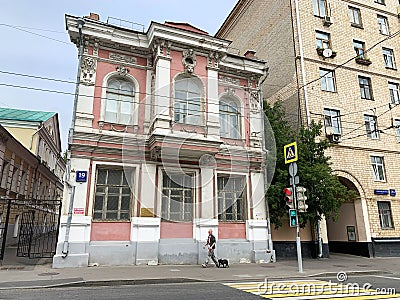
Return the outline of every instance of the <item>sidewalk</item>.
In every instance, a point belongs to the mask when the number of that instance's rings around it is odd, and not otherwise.
[[[107,285],[117,284],[172,283],[195,281],[231,282],[236,281],[262,281],[266,278],[273,279],[297,277],[332,276],[339,272],[345,272],[350,276],[354,274],[375,274],[379,273],[400,274],[400,258],[367,258],[333,253],[329,259],[304,259],[303,264],[304,273],[298,273],[297,260],[282,260],[275,263],[265,264],[233,264],[228,268],[218,268],[214,267],[204,268],[200,266],[188,265],[130,266],[104,266],[80,268],[52,269],[50,264],[21,267],[3,266],[0,270],[0,289],[11,288],[46,287],[70,284]]]

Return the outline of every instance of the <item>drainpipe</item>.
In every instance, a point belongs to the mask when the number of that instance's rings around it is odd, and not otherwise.
[[[268,150],[266,148],[265,141],[266,143],[265,134],[265,116],[263,102],[262,84],[266,79],[268,75],[268,70],[267,68],[265,72],[265,76],[263,79],[259,84],[259,101],[261,106],[262,122],[262,150],[265,156],[264,169],[263,171],[264,175],[264,195],[266,194],[267,188],[268,177],[267,170],[267,164],[266,162],[268,154]],[[272,253],[273,249],[273,246],[271,232],[270,215],[269,211],[268,200],[266,196],[265,198],[266,203],[267,225],[268,227],[267,230],[268,247],[267,251],[271,253]]]
[[[72,220],[73,208],[74,204],[75,188],[75,184],[70,182],[71,164],[71,145],[72,145],[74,129],[76,117],[77,104],[78,100],[80,81],[83,50],[83,46],[82,29],[85,22],[83,18],[77,19],[79,35],[78,37],[79,41],[78,66],[76,85],[75,90],[75,96],[74,100],[71,126],[69,130],[68,143],[67,159],[65,177],[65,182],[71,190],[70,195],[69,207],[68,212],[65,235],[62,253],[64,258],[68,256],[69,250],[69,237]]]
[[[306,114],[307,126],[308,128],[310,125],[310,117],[308,100],[307,87],[306,75],[304,61],[304,57],[302,39],[301,28],[300,23],[299,0],[295,0],[296,20],[298,37],[299,45],[299,50],[301,69],[303,89],[304,91],[304,97]],[[317,225],[318,252],[319,252],[317,257],[322,258],[323,254],[322,249],[322,242],[321,235],[320,220],[318,220]]]

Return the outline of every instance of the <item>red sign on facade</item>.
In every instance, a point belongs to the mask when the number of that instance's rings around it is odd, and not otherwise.
[[[84,208],[74,208],[74,212],[73,213],[77,215],[84,215],[85,211],[84,213]]]

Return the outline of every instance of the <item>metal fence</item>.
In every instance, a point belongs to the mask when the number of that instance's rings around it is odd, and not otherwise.
[[[0,199],[0,260],[4,260],[4,252],[7,247],[13,245],[17,245],[17,256],[21,257],[36,258],[51,258],[55,253],[57,242],[61,209],[61,200],[33,200],[5,199]]]

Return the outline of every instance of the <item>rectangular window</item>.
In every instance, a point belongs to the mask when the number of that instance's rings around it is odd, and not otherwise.
[[[122,169],[112,168],[108,169],[104,168],[97,169],[96,180],[94,208],[94,212],[93,219],[96,220],[119,221],[129,221],[131,216],[132,198],[133,200],[131,188],[133,181],[133,169]]]
[[[340,116],[340,112],[339,110],[329,109],[324,109],[325,122],[325,126],[328,127],[333,127],[334,131],[334,134],[341,134]]]
[[[392,229],[394,228],[393,223],[391,208],[391,205],[389,201],[377,201],[379,217],[382,230],[383,229]]]
[[[361,27],[362,27],[361,13],[360,9],[352,7],[349,6],[349,13],[350,21],[352,26]]]
[[[353,39],[353,44],[355,52],[356,57],[363,58],[365,58],[365,43],[360,41],[354,40]]]
[[[16,166],[14,166],[12,178],[11,187],[11,191],[17,192],[18,181],[19,177],[19,168]]]
[[[7,184],[9,172],[10,163],[7,161],[3,161],[2,171],[1,174],[1,178],[0,187],[4,189],[8,188],[7,187]]]
[[[312,0],[313,6],[313,12],[315,16],[324,17],[327,15],[327,5],[326,0]]]
[[[375,0],[375,4],[376,3],[380,4],[385,5],[385,0]]]
[[[384,48],[382,48],[383,57],[384,59],[385,67],[395,69],[395,65],[394,54],[392,49]]]
[[[218,219],[221,221],[244,221],[246,214],[246,193],[245,176],[221,176],[223,175],[217,177],[218,193]]]
[[[366,126],[367,137],[374,139],[379,139],[378,127],[377,120],[376,116],[370,115],[364,115],[365,126]]]
[[[326,91],[334,92],[336,91],[335,78],[334,71],[320,68],[321,86],[321,90]]]
[[[389,82],[389,89],[391,101],[391,103],[396,104],[400,104],[400,99],[399,84],[397,83]]]
[[[398,141],[399,143],[400,141],[400,119],[395,119],[394,122],[394,126],[395,128]]]
[[[380,33],[385,35],[389,35],[389,30],[388,21],[386,17],[378,15],[377,18],[378,23],[379,27],[379,31]]]
[[[320,31],[316,31],[316,48],[319,49],[326,49],[331,48],[330,45],[330,34],[328,33],[322,32]]]
[[[361,99],[373,100],[373,96],[372,91],[371,82],[370,78],[367,77],[359,76],[359,85],[360,89]]]
[[[383,157],[377,156],[371,156],[371,164],[372,164],[374,180],[377,181],[384,181],[386,180],[385,177],[384,162]]]
[[[162,200],[162,219],[169,221],[184,221],[189,222],[193,220],[194,186],[193,188],[194,174],[178,173],[172,173],[164,171],[163,175]]]

